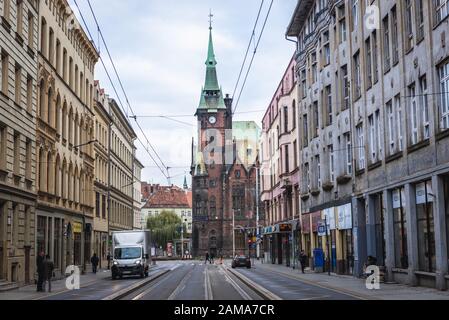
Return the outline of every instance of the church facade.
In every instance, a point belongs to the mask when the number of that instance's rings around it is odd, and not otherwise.
[[[212,35],[212,27],[210,27],[208,52],[206,64],[206,71],[205,84],[201,92],[200,102],[195,114],[198,120],[198,139],[192,142],[192,165],[191,169],[193,200],[193,220],[192,253],[195,257],[204,256],[208,252],[216,256],[230,257],[237,254],[253,254],[254,250],[250,248],[249,242],[256,233],[256,191],[258,155],[258,139],[260,131],[255,122],[233,122],[232,98],[228,95],[224,96],[218,83],[215,56]]]

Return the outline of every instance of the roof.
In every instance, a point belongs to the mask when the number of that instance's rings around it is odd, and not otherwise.
[[[165,208],[169,209],[184,208],[192,208],[192,200],[189,201],[189,192],[175,186],[158,186],[155,190],[153,194],[150,195],[147,202],[143,207],[147,209],[150,208]],[[190,192],[190,200],[191,198],[191,190]]]
[[[290,37],[294,37],[298,35],[304,24],[309,14],[309,12],[314,2],[314,0],[298,0],[298,2],[293,15],[290,22],[286,32],[286,36]]]

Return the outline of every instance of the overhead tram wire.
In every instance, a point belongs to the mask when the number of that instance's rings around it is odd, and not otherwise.
[[[262,0],[260,5],[256,20],[254,26],[249,40],[247,49],[244,57],[236,84],[232,95],[232,98],[234,98],[236,92],[243,72],[244,67],[246,63],[247,57],[252,43],[255,36],[255,31],[259,20],[260,14],[262,10],[264,2],[264,0]]]
[[[88,4],[98,30],[100,36],[102,40],[112,65],[114,71],[123,93],[127,103],[128,107],[132,114],[132,116],[138,125],[142,133],[148,144],[156,155],[159,160],[164,168],[167,168],[160,156],[151,143],[143,130],[140,126],[137,121],[137,117],[132,108],[120,77],[111,54],[104,37],[99,24],[95,13],[91,5],[90,0],[88,0]],[[128,112],[124,113],[128,115]],[[167,174],[168,176],[168,171]]]
[[[238,107],[242,93],[245,87],[249,73],[252,67],[253,62],[256,54],[263,34],[265,29],[268,18],[270,14],[271,10],[274,0],[271,0],[271,2],[266,16],[257,42],[248,68],[245,77],[243,84],[240,91],[239,96],[235,105],[233,113],[234,114]]]
[[[142,145],[149,155],[152,161],[153,161],[164,176],[167,180],[169,178],[167,174],[164,172],[163,168],[166,168],[159,156],[152,146],[139,124],[139,127],[141,130],[148,143],[152,148],[155,153],[161,162],[162,168],[157,162],[151,154],[148,149],[138,136],[137,139]],[[119,102],[121,108],[126,115],[125,109],[118,93],[113,82],[111,77],[103,60],[100,54],[99,57],[104,69],[116,95]],[[74,2],[77,8],[84,25],[89,35],[93,42],[93,38],[89,28],[88,27],[80,8],[76,0],[74,0]],[[136,123],[138,124],[136,117],[135,119]]]

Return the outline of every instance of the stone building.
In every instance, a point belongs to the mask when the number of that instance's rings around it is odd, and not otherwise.
[[[142,215],[142,197],[141,188],[142,190],[141,181],[141,174],[144,167],[142,163],[136,158],[134,158],[134,166],[133,170],[134,172],[133,177],[134,181],[133,188],[133,201],[134,199],[133,208],[134,216],[133,220],[134,226],[133,224],[134,229],[145,229],[146,225],[144,219]],[[136,151],[134,147],[134,152]]]
[[[34,280],[36,250],[35,245],[36,170],[36,165],[34,161],[36,152],[36,99],[38,43],[38,6],[37,1],[2,0],[0,8],[0,49],[1,53],[0,68],[0,206],[0,290],[30,283]]]
[[[299,106],[303,136],[300,152],[303,181],[301,192],[302,214],[321,212],[321,218],[327,217],[331,229],[332,265],[337,272],[359,275],[368,256],[373,256],[386,275],[387,280],[414,285],[421,285],[445,289],[448,283],[448,256],[449,210],[448,198],[449,144],[448,136],[449,120],[449,55],[448,40],[449,4],[447,0],[429,1],[370,1],[379,11],[379,25],[364,22],[367,1],[311,1],[299,0],[286,34],[297,39],[297,59],[299,82]],[[318,238],[318,243],[311,241],[312,248],[325,247],[325,243]]]
[[[113,121],[109,115],[109,110],[108,97],[100,86],[99,82],[95,80],[94,91],[95,135],[97,141],[95,143],[95,180],[94,184],[95,196],[94,235],[93,250],[98,256],[100,260],[100,267],[107,266],[107,256],[109,248],[108,243],[109,220],[108,211],[109,177],[109,167],[110,145],[109,146],[110,129]]]
[[[217,63],[215,56],[212,38],[212,26],[210,28],[208,54],[206,62],[206,73],[205,84],[202,90],[200,102],[195,114],[198,119],[198,135],[197,146],[192,145],[192,159],[193,219],[192,252],[194,256],[204,256],[206,252],[228,256],[233,256],[233,247],[235,242],[236,253],[248,253],[247,234],[251,231],[255,233],[256,185],[258,145],[257,126],[253,123],[236,124],[237,128],[242,126],[246,129],[242,132],[233,131],[232,111],[232,99],[224,96],[218,83],[216,68]]]
[[[38,104],[36,136],[38,149],[36,158],[38,175],[37,185],[38,191],[38,200],[36,214],[36,250],[45,252],[54,260],[56,275],[64,275],[67,265],[84,266],[90,262],[95,201],[94,196],[94,167],[95,163],[94,146],[95,133],[94,122],[94,68],[99,56],[95,48],[75,18],[67,1],[39,1],[39,23],[38,88]]]
[[[134,174],[133,170],[134,166],[135,150],[134,142],[137,137],[131,125],[125,115],[117,104],[115,100],[109,98],[109,114],[112,121],[110,143],[110,151],[109,168],[111,177],[110,184],[110,195],[109,204],[110,208],[109,223],[109,235],[111,236],[111,231],[132,230],[134,223],[134,200],[133,196],[134,184]]]
[[[262,123],[262,135],[260,143],[261,155],[261,200],[265,208],[266,220],[266,227],[264,231],[264,242],[265,258],[267,262],[289,265],[293,265],[294,255],[298,248],[300,239],[298,230],[300,215],[299,205],[300,185],[300,174],[298,156],[299,137],[298,132],[297,93],[296,61],[293,56],[290,62],[264,116]],[[279,225],[287,225],[281,229]]]

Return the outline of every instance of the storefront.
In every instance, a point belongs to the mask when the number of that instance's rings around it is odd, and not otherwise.
[[[291,223],[282,223],[274,226],[264,228],[264,243],[268,245],[266,252],[266,261],[269,263],[290,266],[292,265],[291,256],[292,258],[292,227]]]
[[[343,274],[352,275],[354,271],[354,246],[352,228],[353,228],[352,211],[352,204],[347,204],[337,208],[337,218],[338,216],[337,225],[336,237],[337,249],[337,268],[336,272],[339,274]]]

